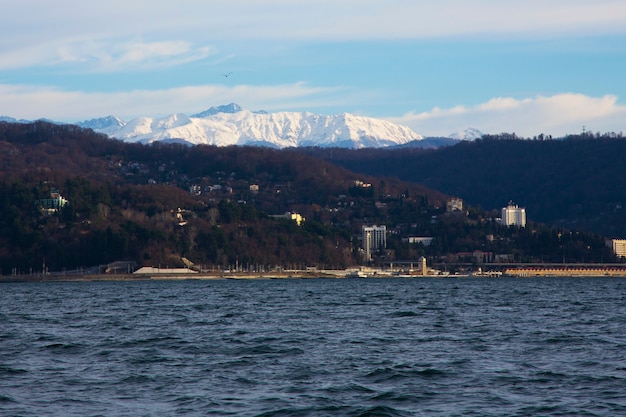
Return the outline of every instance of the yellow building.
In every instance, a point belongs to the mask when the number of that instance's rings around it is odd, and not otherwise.
[[[285,214],[281,215],[275,215],[269,216],[278,219],[286,219],[295,221],[298,226],[301,226],[305,221],[305,217],[298,213],[286,212]]]
[[[615,254],[619,257],[626,257],[626,239],[613,239],[609,240],[606,240],[606,246],[612,249]]]

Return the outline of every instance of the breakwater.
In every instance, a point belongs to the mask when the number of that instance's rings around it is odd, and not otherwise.
[[[518,277],[601,277],[605,276],[614,277],[626,277],[626,268],[620,267],[593,267],[589,266],[579,267],[572,266],[556,267],[531,267],[521,266],[519,267],[508,268],[503,271],[503,276]]]

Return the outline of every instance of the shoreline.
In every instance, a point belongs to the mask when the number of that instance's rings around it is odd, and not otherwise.
[[[374,274],[357,277],[352,277],[337,273],[312,272],[266,273],[259,274],[253,273],[215,273],[131,274],[63,274],[0,276],[0,284],[5,283],[65,282],[129,281],[175,281],[194,280],[198,281],[207,280],[264,280],[287,279],[347,279],[351,280],[376,279],[444,279],[467,278],[490,279],[514,278],[521,279],[544,278],[626,278],[626,269],[619,274],[603,274],[596,270],[586,274],[581,272],[570,274],[559,273],[555,274],[551,271],[547,270],[540,274],[536,271],[532,274],[524,273],[495,275],[489,274],[459,274],[437,275],[404,275]]]
[[[0,276],[0,283],[37,282],[84,282],[107,281],[165,281],[169,280],[173,281],[184,280],[218,280],[239,279],[243,280],[260,279],[318,279],[322,278],[339,279],[344,279],[345,275],[338,275],[319,272],[291,272],[289,273],[264,273],[260,274],[252,273],[194,273],[132,274],[63,274]]]
[[[55,272],[9,275],[0,275],[0,283],[21,282],[80,282],[113,281],[220,280],[313,279],[367,279],[434,278],[438,279],[455,278],[547,278],[552,277],[575,278],[603,277],[626,278],[626,264],[532,264],[517,264],[499,265],[495,268],[483,270],[482,268],[472,271],[465,271],[458,273],[443,272],[439,269],[410,270],[365,267],[363,266],[344,269],[317,269],[313,268],[258,272],[225,270],[200,271],[188,268],[163,269],[152,267],[142,267],[134,272],[108,273],[97,273]]]

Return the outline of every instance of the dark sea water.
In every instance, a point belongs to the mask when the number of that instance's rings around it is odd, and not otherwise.
[[[254,280],[34,283],[0,284],[0,416],[626,416],[626,278],[571,279],[449,279]]]

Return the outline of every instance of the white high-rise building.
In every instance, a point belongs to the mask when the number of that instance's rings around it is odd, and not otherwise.
[[[363,248],[365,253],[365,257],[368,262],[372,257],[372,253],[380,249],[386,248],[386,226],[362,226],[362,234]]]
[[[526,215],[525,208],[521,208],[511,202],[510,202],[507,207],[502,208],[501,220],[503,225],[507,226],[511,226],[526,227]]]

